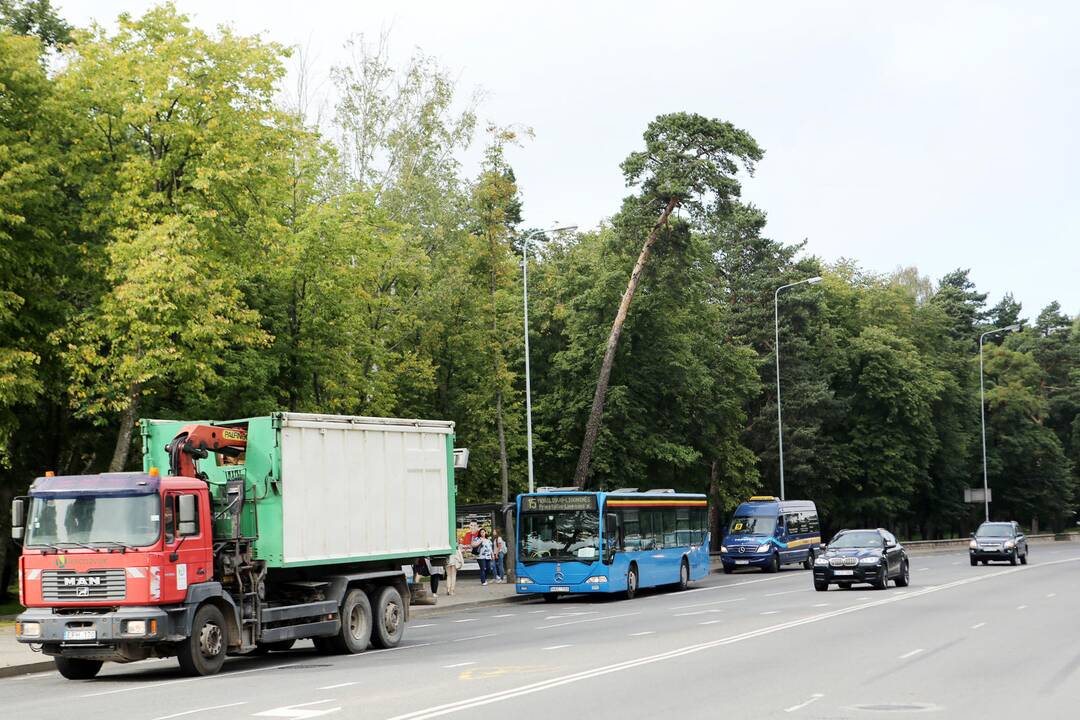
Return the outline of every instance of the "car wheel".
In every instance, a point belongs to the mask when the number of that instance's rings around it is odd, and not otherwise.
[[[636,565],[631,565],[627,574],[627,586],[625,592],[625,598],[628,600],[632,600],[636,595],[638,588],[638,571]]]
[[[1020,561],[1022,565],[1027,565],[1028,563],[1028,551],[1024,551],[1026,552],[1020,557]]]
[[[376,600],[373,627],[371,638],[374,645],[384,649],[398,646],[403,635],[405,627],[405,609],[403,600],[399,591],[394,586],[385,586],[378,594]]]
[[[910,580],[909,564],[905,559],[902,564],[900,575],[895,580],[897,587],[908,587]]]
[[[86,680],[94,678],[102,667],[103,661],[72,658],[60,656],[54,656],[54,663],[59,673],[65,678],[71,680]]]
[[[1019,563],[1019,552],[1015,550],[1012,554],[1009,559],[1010,565],[1015,566]]]
[[[689,569],[689,565],[686,559],[684,558],[680,567],[680,577],[676,588],[681,591],[686,590],[688,586],[690,573]]]
[[[815,579],[814,582],[814,587],[816,591],[827,591],[829,586],[828,581]]]
[[[763,568],[764,572],[769,573],[777,573],[780,568],[780,561],[778,553],[774,553],[768,565]]]
[[[976,558],[972,557],[970,559],[970,564],[973,568],[974,567],[978,565],[978,561]]]
[[[198,609],[193,619],[190,636],[180,643],[177,652],[177,659],[184,673],[193,676],[213,675],[219,671],[224,663],[227,646],[227,632],[223,614],[217,607],[207,604]]]
[[[876,590],[885,590],[888,586],[888,570],[887,565],[883,564],[881,567],[878,578],[871,584]]]
[[[815,553],[811,550],[808,554],[807,558],[803,564],[804,569],[812,570],[814,565],[815,559]]]

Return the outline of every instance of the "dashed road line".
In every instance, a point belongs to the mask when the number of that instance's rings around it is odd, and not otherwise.
[[[973,630],[979,629],[987,624],[984,622],[979,622],[970,627]]]
[[[542,650],[547,651],[557,650],[573,646],[570,644],[562,644],[560,645],[551,646],[542,648]]]
[[[824,697],[824,694],[819,693],[815,693],[809,699],[804,702],[785,709],[785,712],[790,713],[797,711]]]
[[[218,709],[233,707],[246,704],[246,702],[234,702],[234,703],[212,706],[190,710],[159,717],[153,720],[170,720],[170,719]]]
[[[456,643],[485,638],[492,637],[496,635],[496,633],[488,633],[486,634],[478,635],[461,638],[451,641]]]
[[[445,669],[449,669],[467,666],[477,664],[477,661],[467,661],[464,662],[442,666],[444,670]]]
[[[539,630],[565,626],[606,620],[629,616],[640,615],[640,612],[631,612],[599,617],[568,621],[535,627]]]
[[[897,659],[905,660],[915,656],[925,651],[923,648],[918,648],[902,655]]]

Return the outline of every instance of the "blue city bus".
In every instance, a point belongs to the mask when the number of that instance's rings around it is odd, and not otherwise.
[[[685,588],[688,582],[706,577],[709,572],[708,508],[706,495],[675,493],[669,489],[639,492],[635,489],[604,492],[552,491],[518,495],[517,502],[517,594],[540,594],[550,602],[567,593],[620,593],[632,599],[640,588],[667,585]]]
[[[771,496],[756,496],[738,506],[730,523],[728,531],[721,546],[721,560],[724,573],[730,573],[739,566],[759,567],[766,572],[777,572],[782,565],[800,563],[807,569],[812,569],[815,557],[821,546],[819,519],[815,504],[810,501],[783,501]]]

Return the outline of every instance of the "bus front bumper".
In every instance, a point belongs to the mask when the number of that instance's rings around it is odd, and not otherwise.
[[[516,594],[587,593],[608,591],[609,580],[605,582],[585,582],[573,584],[564,584],[520,583],[516,584]]]
[[[744,567],[751,566],[758,567],[767,566],[772,560],[773,553],[771,551],[764,553],[725,553],[721,554],[721,562],[726,567]]]

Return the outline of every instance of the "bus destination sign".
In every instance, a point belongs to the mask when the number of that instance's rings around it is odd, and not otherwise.
[[[522,498],[522,510],[526,512],[580,511],[597,511],[597,496],[592,494],[584,494],[582,495],[556,495],[530,496]]]

